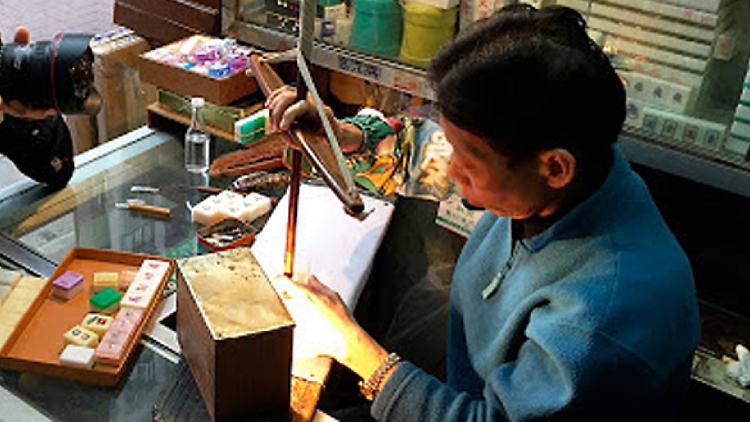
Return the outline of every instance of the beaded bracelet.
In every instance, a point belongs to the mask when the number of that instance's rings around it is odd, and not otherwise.
[[[372,401],[379,392],[383,378],[401,359],[396,353],[391,353],[382,361],[378,367],[369,378],[360,382],[359,385],[361,391],[365,398]]]

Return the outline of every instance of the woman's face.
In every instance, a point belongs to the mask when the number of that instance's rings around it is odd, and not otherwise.
[[[541,161],[536,157],[509,167],[509,159],[493,149],[481,138],[458,127],[445,118],[441,118],[441,124],[447,139],[454,149],[448,172],[449,176],[459,185],[462,196],[473,205],[484,208],[499,216],[517,219],[525,219],[535,216],[543,217],[550,214],[554,209],[553,199],[554,193],[543,176],[541,170]]]

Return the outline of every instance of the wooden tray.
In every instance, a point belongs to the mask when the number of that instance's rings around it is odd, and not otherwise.
[[[107,250],[94,249],[72,248],[40,292],[0,352],[0,368],[11,370],[38,373],[50,376],[74,379],[93,384],[112,386],[118,383],[148,322],[161,298],[161,294],[155,294],[145,311],[144,316],[126,347],[125,357],[118,366],[97,364],[91,369],[62,366],[59,362],[59,355],[64,347],[63,334],[75,325],[79,325],[89,310],[89,299],[92,295],[93,273],[99,271],[119,271],[126,268],[138,269],[144,260],[151,259],[169,262],[170,266],[161,282],[157,292],[163,291],[174,269],[174,260],[160,257]],[[84,275],[84,286],[82,291],[69,301],[62,301],[52,295],[52,285],[54,280],[65,272],[70,270]]]

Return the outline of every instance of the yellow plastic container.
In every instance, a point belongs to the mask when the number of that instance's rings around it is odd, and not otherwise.
[[[458,6],[447,10],[419,3],[408,3],[403,6],[404,16],[403,38],[400,52],[400,56],[402,60],[420,67],[427,67],[433,55],[454,35],[458,11]]]

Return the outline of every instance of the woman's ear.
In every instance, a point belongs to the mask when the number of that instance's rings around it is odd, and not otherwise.
[[[568,150],[561,148],[542,151],[539,155],[541,176],[547,181],[548,186],[554,189],[561,189],[569,185],[572,181],[575,175],[577,162],[574,156]]]

